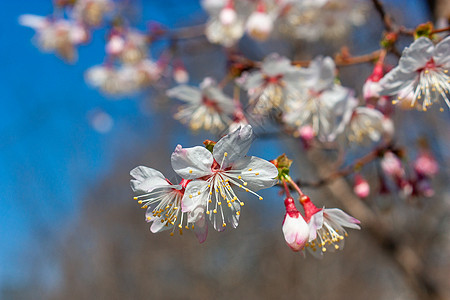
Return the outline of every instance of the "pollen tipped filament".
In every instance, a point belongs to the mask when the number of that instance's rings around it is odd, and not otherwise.
[[[164,227],[174,227],[169,235],[173,236],[174,232],[177,227],[179,228],[179,233],[182,234],[183,228],[188,229],[194,225],[188,223],[186,213],[181,212],[181,204],[182,194],[180,194],[178,190],[174,190],[167,192],[167,190],[158,190],[153,192],[135,197],[134,197],[142,207],[147,209],[146,220],[148,222],[157,222],[162,223]]]
[[[342,249],[343,247],[345,232],[345,230],[341,229],[334,229],[331,225],[324,221],[322,228],[317,231],[317,236],[315,240],[308,242],[305,246],[310,248],[314,252],[325,252],[329,249],[334,250]],[[340,234],[341,230],[344,235]]]

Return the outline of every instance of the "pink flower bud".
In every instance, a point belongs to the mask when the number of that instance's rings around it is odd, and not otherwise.
[[[369,196],[370,192],[370,186],[366,180],[359,174],[356,174],[355,176],[355,180],[353,189],[355,194],[360,198],[365,198]]]
[[[293,198],[289,197],[285,199],[286,212],[282,227],[282,229],[286,242],[291,249],[296,252],[302,250],[308,241],[309,237],[309,227],[305,220],[295,206]]]
[[[252,13],[249,17],[246,24],[246,29],[249,35],[254,38],[261,41],[266,40],[272,31],[273,27],[273,21],[267,12],[263,1],[258,4],[257,10]]]
[[[115,35],[113,35],[109,40],[106,45],[105,49],[108,55],[118,55],[123,51],[125,44],[124,40],[121,36]]]
[[[235,10],[232,5],[227,5],[220,11],[219,15],[219,19],[222,24],[226,26],[230,25],[236,22],[237,18],[237,14]]]
[[[417,173],[424,176],[431,177],[437,174],[439,170],[439,166],[437,162],[431,154],[431,153],[426,152],[422,152],[417,158],[414,163],[414,168]]]
[[[402,164],[400,160],[396,155],[391,152],[386,152],[388,153],[385,153],[383,158],[381,161],[381,166],[384,172],[389,175],[398,177],[402,177],[404,174],[404,170]]]
[[[174,68],[173,77],[175,81],[179,84],[183,84],[188,82],[189,80],[189,75],[186,69],[181,65],[178,66]]]

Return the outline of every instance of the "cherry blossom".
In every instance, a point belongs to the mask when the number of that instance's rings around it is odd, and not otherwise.
[[[388,95],[397,95],[397,99],[395,103],[411,96],[412,99],[410,103],[412,108],[416,102],[421,102],[422,109],[426,111],[427,107],[442,100],[450,107],[449,95],[450,87],[448,71],[450,64],[450,36],[444,39],[436,45],[429,39],[425,37],[420,37],[404,50],[400,59],[398,66],[393,69],[380,80],[380,84],[382,87],[381,94]]]
[[[344,228],[360,229],[360,221],[337,208],[327,209],[326,208],[320,209],[315,206],[310,200],[308,196],[303,195],[300,200],[305,212],[305,218],[310,228],[309,239],[308,243],[305,245],[312,254],[317,257],[321,257],[323,253],[328,250],[332,251],[342,249],[344,245],[344,239],[347,234],[346,230]]]
[[[309,227],[305,220],[296,207],[294,201],[293,197],[287,197],[284,202],[286,209],[286,213],[282,225],[282,229],[286,242],[291,249],[296,252],[302,250],[307,242],[309,241]]]
[[[231,116],[234,110],[234,105],[233,100],[225,95],[217,86],[214,80],[207,78],[200,84],[200,88],[201,89],[185,85],[179,85],[167,91],[167,95],[185,102],[187,103],[181,107],[176,115],[175,113],[175,118],[179,120],[183,123],[188,124],[192,130],[198,130],[202,128],[206,130],[216,131],[223,130],[231,121]]]
[[[271,54],[265,58],[259,71],[255,71],[251,73],[245,73],[238,81],[247,92],[249,97],[249,102],[253,109],[253,113],[264,115],[272,109],[283,106],[286,101],[300,97],[300,90],[299,82],[303,73],[299,68],[292,66],[290,60],[277,54]]]
[[[301,77],[301,88],[302,92],[296,97],[292,97],[287,102],[283,120],[288,126],[298,130],[305,126],[310,125],[318,138],[323,141],[334,141],[338,134],[342,132],[352,115],[353,110],[357,104],[357,99],[353,97],[353,91],[334,83],[335,65],[333,60],[329,57],[317,57],[311,63],[309,67],[302,70]]]
[[[192,181],[187,185],[182,207],[184,212],[194,211],[198,206],[205,207],[210,219],[216,230],[221,231],[229,224],[235,229],[238,225],[241,207],[245,203],[239,199],[233,188],[237,187],[244,191],[252,194],[260,200],[264,199],[256,191],[273,186],[276,182],[277,169],[272,163],[260,158],[246,155],[253,139],[252,126],[247,125],[225,136],[216,143],[212,152],[203,147],[182,148],[179,144],[172,155],[172,166],[176,173],[184,178]]]
[[[201,243],[206,239],[207,233],[207,226],[204,215],[204,210],[200,205],[188,213],[182,212],[181,208],[186,186],[189,182],[183,179],[180,185],[173,185],[165,178],[163,174],[154,169],[142,166],[133,169],[130,174],[133,178],[130,183],[133,191],[140,195],[134,198],[146,209],[146,221],[151,224],[150,229],[152,233],[160,232],[168,229],[172,229],[171,236],[177,227],[181,235],[184,229],[193,229],[198,239]]]
[[[26,14],[19,17],[19,23],[23,26],[29,27],[35,30],[36,32],[35,40],[39,49],[44,52],[55,52],[65,60],[69,62],[74,62],[77,58],[76,46],[85,42],[88,40],[89,35],[85,28],[79,23],[62,19],[55,19],[39,16]]]

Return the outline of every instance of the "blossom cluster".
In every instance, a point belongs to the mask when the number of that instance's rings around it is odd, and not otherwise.
[[[343,250],[344,242],[347,233],[344,227],[355,229],[360,229],[360,221],[352,217],[341,210],[336,208],[330,209],[325,208],[319,209],[313,204],[308,196],[302,195],[299,200],[304,210],[304,217],[299,211],[295,205],[294,199],[289,196],[284,200],[286,212],[282,228],[286,242],[293,251],[300,251],[306,248],[314,257],[321,257],[327,251]]]
[[[280,131],[302,141],[306,150],[316,146],[342,151],[356,146],[373,147],[372,151],[352,165],[336,171],[320,182],[324,183],[339,176],[353,176],[355,194],[363,200],[371,196],[371,186],[362,173],[363,166],[373,160],[377,162],[379,194],[393,193],[406,197],[417,196],[432,197],[434,192],[430,182],[439,170],[438,164],[427,147],[422,147],[413,163],[408,163],[402,150],[395,142],[393,116],[397,104],[426,111],[434,104],[443,112],[445,104],[450,108],[450,79],[448,72],[450,65],[450,37],[434,35],[432,30],[414,33],[415,40],[403,50],[397,66],[391,67],[386,59],[400,32],[394,28],[381,40],[382,48],[358,61],[343,49],[335,58],[319,55],[308,61],[294,61],[277,53],[265,55],[261,61],[251,60],[239,51],[239,42],[245,34],[257,42],[266,41],[278,34],[311,42],[321,39],[342,40],[352,27],[364,24],[367,14],[366,2],[354,0],[201,0],[202,5],[209,17],[200,34],[213,44],[219,44],[226,48],[227,73],[221,78],[202,77],[198,85],[194,85],[180,57],[177,33],[151,22],[145,32],[133,29],[122,15],[117,1],[110,0],[55,1],[55,12],[49,17],[21,15],[18,22],[37,31],[33,40],[43,52],[53,52],[69,63],[77,60],[77,47],[90,41],[92,30],[107,25],[104,62],[86,70],[85,79],[90,85],[109,96],[125,96],[153,87],[163,88],[166,96],[183,102],[173,116],[194,131],[205,130],[224,136],[217,142],[205,141],[205,146],[185,148],[178,144],[171,156],[172,168],[181,179],[176,185],[157,170],[142,165],[131,171],[131,185],[138,202],[146,211],[145,217],[152,232],[193,230],[200,243],[206,240],[209,222],[217,232],[237,227],[244,204],[239,191],[262,201],[258,191],[278,184],[284,185],[286,197],[284,203],[286,210],[282,230],[287,243],[295,252],[307,249],[315,256],[343,248],[347,228],[360,229],[358,220],[339,209],[317,208],[288,174],[291,162],[283,156],[271,162],[247,154],[254,138],[252,125],[262,126],[266,121],[274,121]],[[360,95],[340,81],[339,64],[374,62],[373,71],[365,81]],[[152,55],[150,46],[164,36],[171,41],[155,60]],[[292,188],[297,191],[303,215],[289,192]]]
[[[348,143],[366,143],[370,141],[377,142],[383,137],[388,138],[393,134],[393,125],[388,116],[371,105],[358,105],[359,101],[355,98],[354,93],[351,89],[344,87],[336,81],[336,69],[334,61],[329,57],[316,57],[307,68],[301,68],[293,65],[289,59],[276,54],[272,54],[265,58],[260,67],[256,70],[245,72],[236,80],[236,85],[246,91],[248,98],[247,112],[251,114],[253,118],[258,117],[263,118],[275,111],[282,114],[281,120],[286,129],[294,135],[308,141],[316,137],[323,142],[334,142],[339,138],[339,142]],[[212,79],[207,78],[200,85],[200,89],[186,85],[177,86],[167,91],[167,95],[185,102],[175,117],[195,130],[202,128],[213,131],[220,131],[229,127],[234,128],[238,125],[248,124],[248,120],[243,113],[239,99],[228,97]]]
[[[174,185],[158,171],[142,166],[133,169],[130,174],[134,179],[130,181],[133,191],[139,194],[135,199],[147,209],[146,216],[147,222],[151,223],[151,232],[157,232],[167,229],[172,229],[172,234],[177,226],[180,234],[186,229],[192,228],[200,243],[204,242],[207,236],[208,228],[206,220],[208,217],[215,230],[222,231],[228,226],[237,228],[244,201],[238,197],[237,189],[253,195],[257,199],[263,199],[256,191],[271,187],[277,182],[276,178],[278,174],[277,168],[271,163],[263,159],[253,156],[246,156],[254,137],[251,125],[246,125],[225,136],[216,143],[209,141],[205,147],[198,146],[190,148],[184,148],[179,144],[172,154],[171,159],[173,169],[182,179],[180,184]]]
[[[209,41],[227,47],[231,47],[243,37],[246,32],[254,40],[263,41],[268,39],[272,33],[277,32],[293,37],[310,41],[315,41],[322,37],[334,39],[339,39],[349,32],[351,26],[359,26],[365,22],[366,5],[362,1],[356,0],[331,0],[309,1],[281,0],[260,0],[256,1],[240,0],[203,0],[202,4],[209,15],[209,19],[207,23],[205,33]]]

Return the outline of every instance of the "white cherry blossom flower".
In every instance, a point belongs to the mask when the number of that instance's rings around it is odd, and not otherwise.
[[[354,98],[351,90],[334,83],[335,65],[333,60],[329,57],[318,57],[313,60],[308,68],[302,69],[301,87],[302,91],[296,98],[292,98],[287,101],[283,120],[288,126],[293,128],[297,131],[302,127],[310,125],[318,138],[322,141],[330,142],[335,140],[336,136],[341,132],[350,119],[353,110],[356,106],[358,101]]]
[[[26,14],[19,17],[19,23],[23,26],[30,27],[36,31],[36,35],[34,38],[39,49],[44,52],[55,52],[66,61],[73,62],[77,59],[77,55],[76,46],[87,41],[89,36],[86,30],[81,24],[63,19],[52,19],[40,16]]]
[[[425,37],[420,37],[404,50],[397,66],[383,77],[380,81],[382,87],[381,94],[388,95],[397,95],[398,100],[392,101],[395,102],[401,101],[405,98],[412,96],[411,107],[417,102],[421,103],[422,109],[425,111],[429,105],[442,100],[450,107],[449,95],[450,89],[450,78],[448,74],[448,70],[450,66],[450,35],[436,45],[429,39]]]
[[[299,68],[291,65],[291,61],[275,53],[266,57],[263,62],[260,70],[249,73],[245,73],[238,81],[247,92],[249,96],[250,105],[253,107],[253,113],[262,115],[270,111],[271,109],[283,106],[286,101],[300,97],[300,88],[299,83],[302,73]]]
[[[184,229],[193,229],[200,243],[206,240],[207,232],[207,225],[205,221],[204,211],[204,207],[199,206],[188,213],[182,212],[181,208],[186,185],[188,181],[184,180],[178,185],[171,184],[159,171],[143,166],[138,166],[129,173],[133,178],[131,181],[132,190],[140,195],[134,198],[146,211],[146,221],[151,224],[150,229],[152,233],[160,232],[165,230],[172,229],[171,235],[173,235],[174,230],[178,229],[181,235]]]
[[[182,207],[184,212],[194,211],[198,207],[206,207],[206,211],[215,229],[222,232],[229,223],[235,229],[238,225],[241,207],[245,203],[239,199],[233,188],[237,187],[256,196],[260,201],[262,197],[255,192],[261,189],[271,187],[276,183],[277,169],[272,163],[260,158],[246,155],[250,147],[253,137],[251,125],[247,125],[225,136],[216,143],[212,152],[203,147],[182,148],[179,144],[172,155],[172,166],[176,173],[185,179],[192,180],[187,186],[183,200]]]
[[[104,16],[114,8],[114,2],[111,0],[77,0],[73,9],[73,17],[88,26],[98,26],[102,23]]]
[[[342,250],[344,246],[344,239],[347,235],[345,228],[360,229],[360,221],[337,208],[328,209],[324,208],[319,210],[314,214],[311,217],[308,223],[310,227],[310,231],[309,242],[305,245],[314,256],[321,256],[328,250],[333,251],[338,250]]]
[[[200,85],[201,89],[185,85],[179,85],[167,91],[167,95],[180,100],[186,102],[186,105],[181,106],[177,114],[175,114],[175,118],[179,120],[184,124],[188,124],[192,130],[198,130],[202,128],[206,130],[217,131],[223,130],[227,124],[231,122],[230,116],[233,114],[234,108],[233,100],[225,95],[217,86],[214,80],[206,77]]]
[[[367,5],[364,1],[358,0],[321,0],[317,1],[311,0],[306,1],[291,1],[289,10],[285,13],[281,19],[281,24],[280,28],[285,34],[293,37],[310,41],[316,41],[322,38],[330,39],[333,41],[341,41],[349,32],[353,26],[359,26],[365,22],[368,9]]]
[[[246,31],[252,38],[263,41],[267,39],[272,31],[274,24],[274,20],[273,16],[268,13],[264,2],[260,1],[256,9],[248,18],[246,24]]]
[[[161,75],[161,70],[156,63],[148,59],[144,59],[137,64],[133,65],[122,65],[118,67],[107,65],[99,65],[89,68],[86,72],[85,77],[87,82],[94,87],[109,95],[122,95],[131,94],[149,86],[159,79]]]
[[[224,4],[220,10],[216,13],[211,16],[206,25],[205,34],[209,42],[222,45],[226,47],[230,47],[234,45],[244,34],[244,16],[235,8],[234,1],[228,0]]]
[[[351,143],[362,144],[366,144],[370,142],[378,142],[381,138],[385,132],[383,122],[384,118],[383,114],[379,111],[375,109],[368,107],[357,107],[353,112],[350,120],[343,131],[343,137]]]

